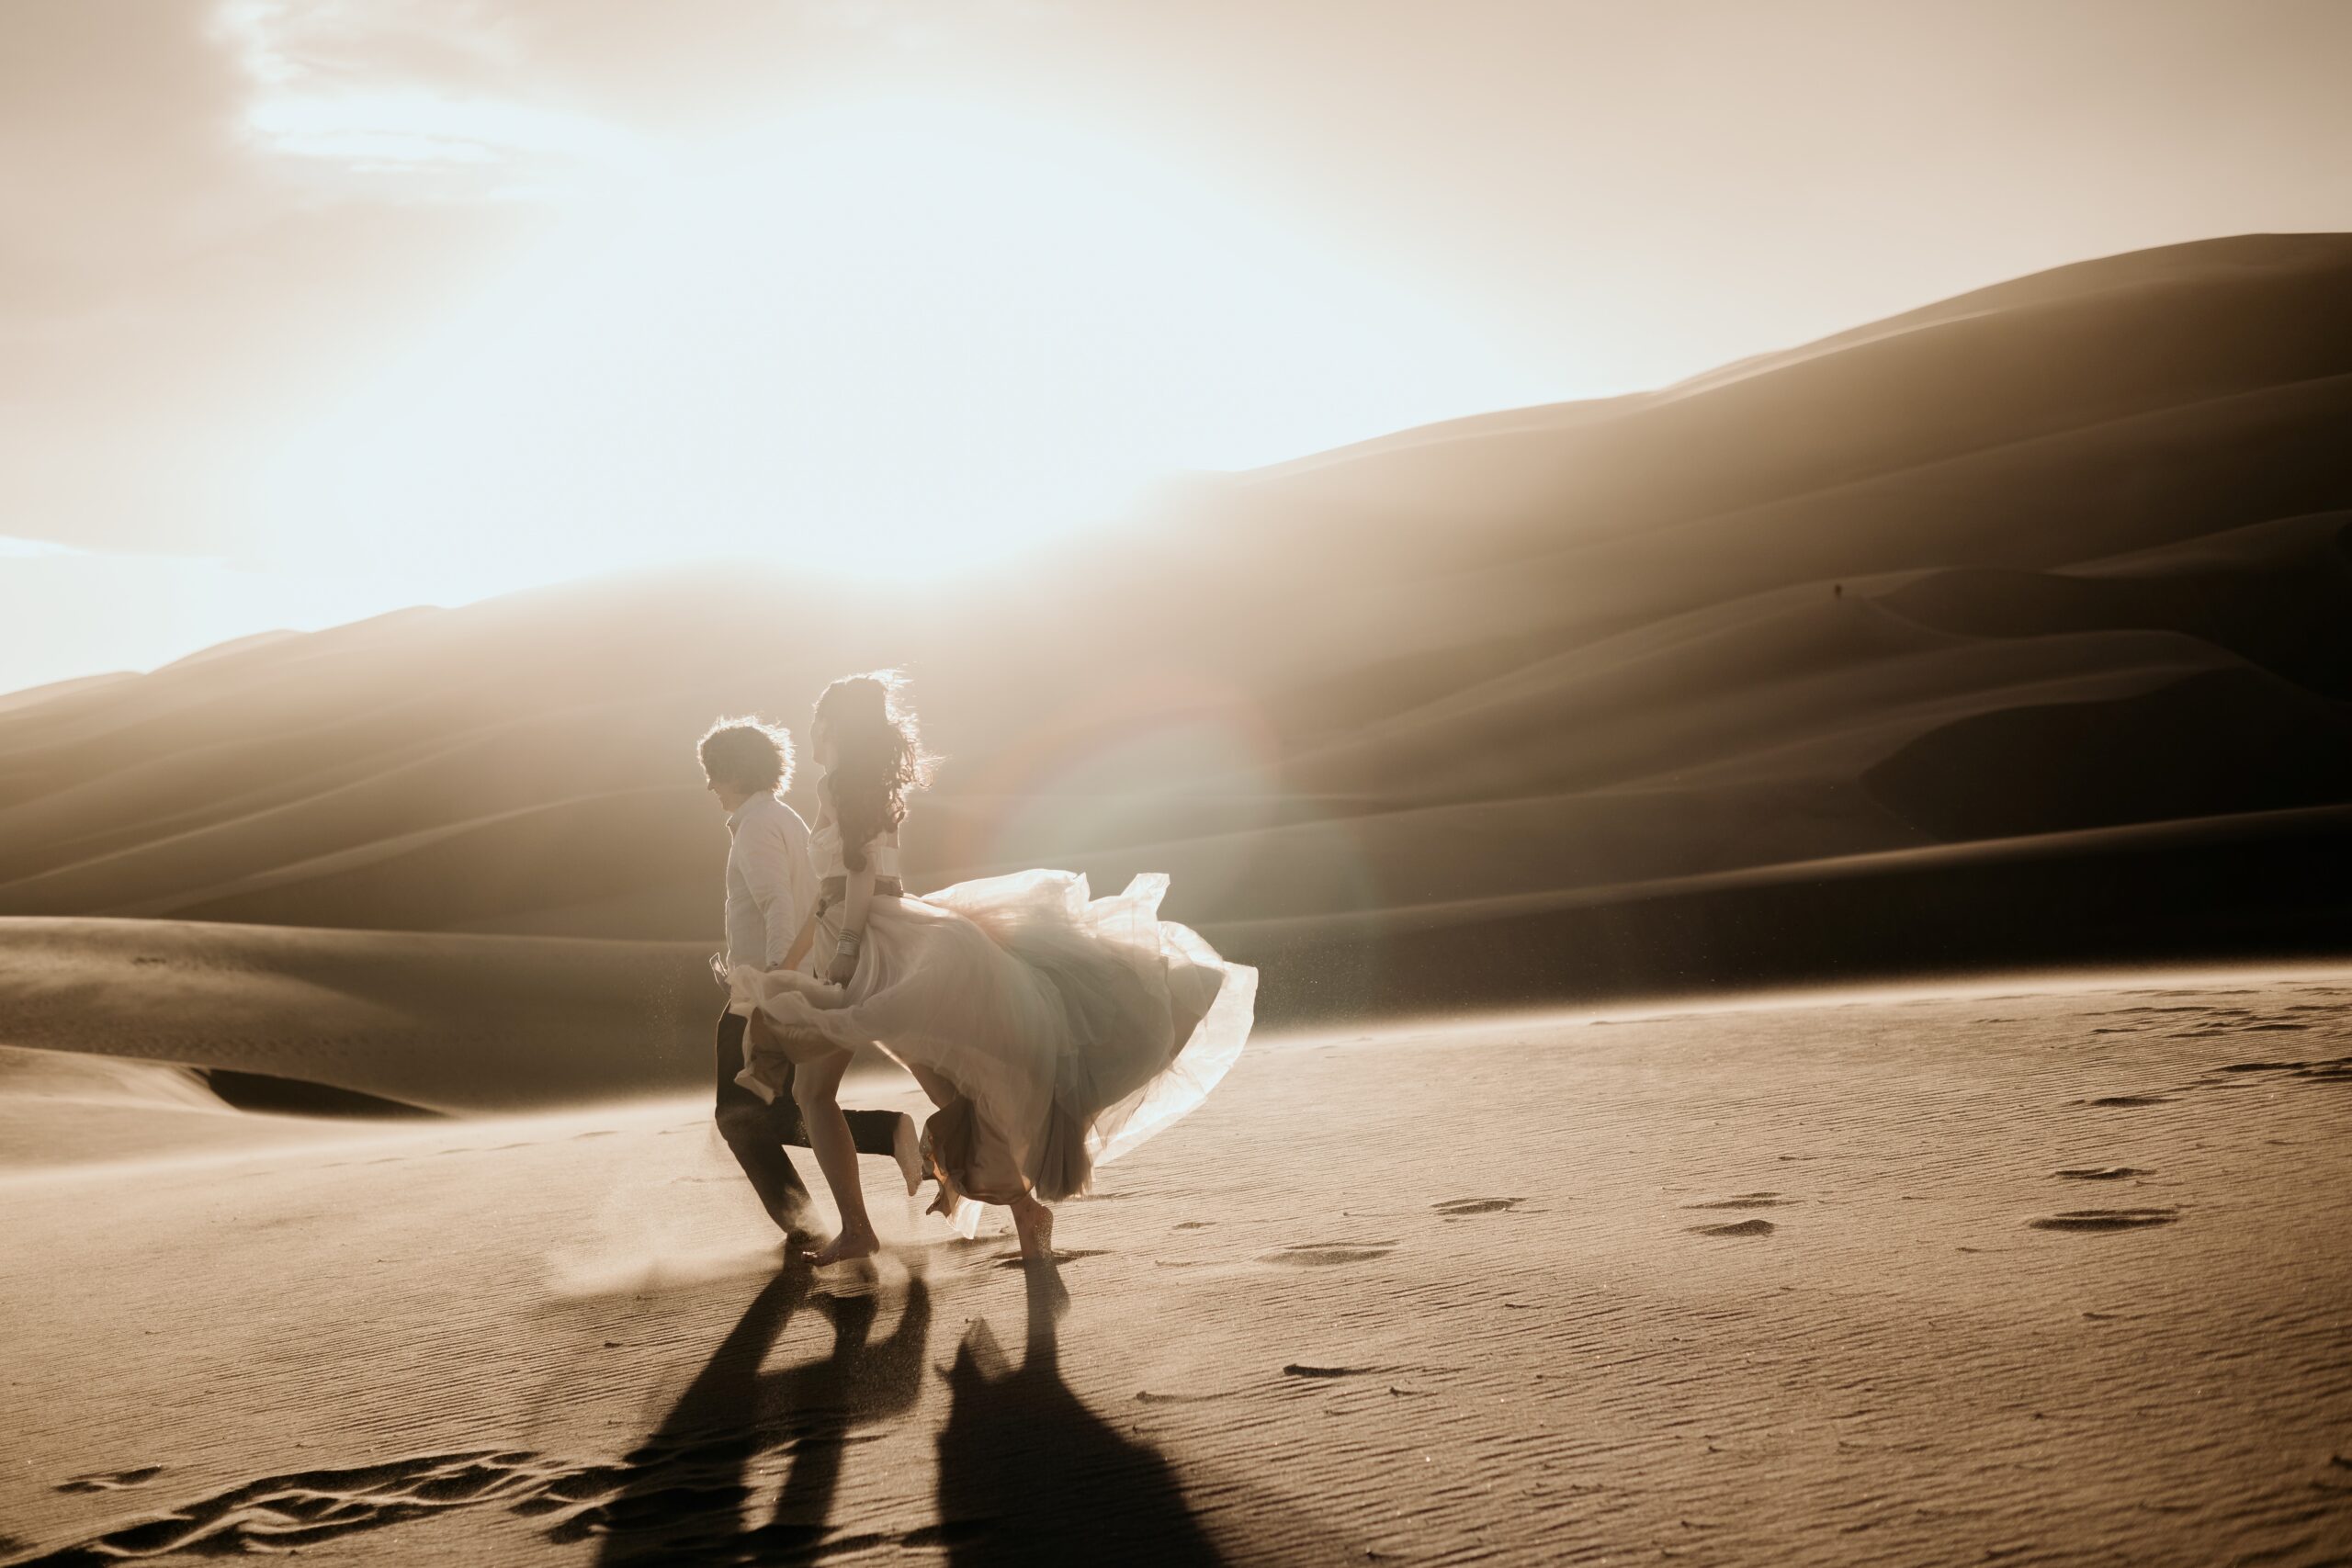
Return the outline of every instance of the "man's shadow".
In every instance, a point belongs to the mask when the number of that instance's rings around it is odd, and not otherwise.
[[[938,1439],[938,1543],[964,1568],[998,1564],[1221,1563],[1221,1556],[1197,1525],[1166,1461],[1153,1449],[1123,1437],[1080,1401],[1059,1377],[1057,1325],[1069,1299],[1051,1258],[1026,1264],[1028,1320],[1025,1353],[1019,1370],[1011,1370],[984,1322],[967,1331],[948,1377],[953,1397],[948,1420]]]
[[[637,1562],[658,1557],[724,1563],[805,1554],[824,1539],[851,1429],[909,1411],[921,1391],[931,1312],[929,1290],[920,1275],[910,1280],[898,1325],[879,1344],[868,1342],[880,1303],[875,1295],[810,1295],[810,1269],[797,1259],[761,1291],[646,1443],[616,1466],[580,1479],[585,1495],[608,1491],[605,1500],[570,1517],[553,1534],[560,1540],[604,1533],[599,1563]],[[827,1359],[763,1374],[759,1369],[797,1310],[811,1303],[833,1326],[833,1344]],[[789,1446],[788,1472],[772,1518],[755,1527],[742,1517],[753,1461]]]

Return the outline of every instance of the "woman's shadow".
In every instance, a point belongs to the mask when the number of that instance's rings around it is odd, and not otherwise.
[[[604,1533],[599,1563],[635,1562],[655,1558],[717,1562],[765,1561],[812,1554],[827,1535],[844,1450],[854,1427],[900,1415],[913,1406],[921,1390],[931,1311],[928,1288],[919,1273],[910,1280],[898,1323],[884,1341],[869,1342],[880,1303],[876,1295],[811,1295],[809,1269],[797,1260],[763,1289],[649,1439],[619,1466],[582,1482],[608,1493],[605,1500],[572,1516],[554,1533],[560,1540]],[[833,1341],[829,1357],[765,1374],[760,1368],[797,1309],[810,1303],[831,1323]],[[743,1517],[753,1461],[789,1446],[788,1471],[774,1513],[765,1524],[749,1525]]]
[[[1027,1342],[1022,1365],[1011,1371],[985,1322],[967,1331],[948,1377],[952,1393],[950,1416],[938,1438],[938,1519],[933,1542],[946,1547],[950,1562],[968,1568],[991,1564],[1220,1563],[1222,1558],[1194,1520],[1170,1467],[1155,1450],[1123,1437],[1077,1398],[1059,1377],[1057,1324],[1069,1301],[1052,1259],[1027,1263]]]

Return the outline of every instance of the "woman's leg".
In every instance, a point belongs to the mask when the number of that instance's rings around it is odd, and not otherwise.
[[[1010,1204],[1023,1258],[1034,1260],[1052,1258],[1053,1214],[1051,1210],[1032,1193],[1023,1193]]]
[[[847,1051],[836,1051],[815,1060],[799,1060],[792,1075],[792,1087],[814,1155],[835,1199],[842,1221],[840,1235],[811,1259],[818,1266],[874,1254],[880,1247],[864,1202],[856,1151],[846,1118],[838,1103],[837,1089],[852,1056]]]

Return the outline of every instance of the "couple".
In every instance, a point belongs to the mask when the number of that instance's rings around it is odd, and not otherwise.
[[[781,797],[794,768],[789,734],[750,720],[720,722],[699,743],[707,785],[729,813],[727,1007],[716,1040],[717,1125],[777,1224],[797,1238],[808,1225],[808,1192],[780,1145],[798,1143],[812,1150],[841,1213],[841,1233],[812,1258],[817,1266],[873,1255],[879,1246],[859,1187],[859,1153],[896,1157],[911,1193],[926,1177],[939,1185],[933,1206],[968,1237],[985,1203],[1010,1207],[1024,1258],[1051,1255],[1052,1202],[1087,1190],[1093,1171],[1191,1111],[1238,1058],[1252,1022],[1256,971],[1225,963],[1192,931],[1157,917],[1167,876],[1138,874],[1120,896],[1091,899],[1084,875],[1039,869],[964,883],[919,897],[905,894],[897,861],[907,792],[927,782],[931,766],[899,676],[888,671],[833,682],[816,705],[808,739],[821,774],[813,831]],[[871,1044],[909,1070],[935,1107],[919,1137],[903,1113],[842,1111],[837,1090],[856,1049]]]

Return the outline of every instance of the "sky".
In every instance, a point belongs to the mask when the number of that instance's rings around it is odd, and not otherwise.
[[[2334,0],[0,0],[0,690],[165,661],[224,639],[642,567],[759,558],[937,575],[1099,526],[1164,474],[1251,467],[1440,419],[1652,387],[2023,273],[2101,254],[2232,232],[2352,229],[2352,6]]]

